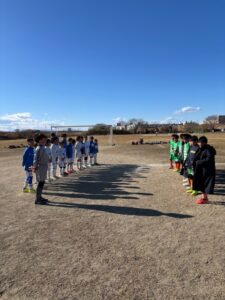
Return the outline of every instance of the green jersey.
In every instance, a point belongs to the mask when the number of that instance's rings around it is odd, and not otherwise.
[[[184,142],[183,153],[183,160],[185,161],[187,158],[190,147],[190,146],[189,142],[185,143]]]

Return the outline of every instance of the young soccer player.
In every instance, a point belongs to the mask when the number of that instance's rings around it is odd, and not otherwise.
[[[82,149],[83,145],[81,136],[78,136],[76,140],[76,144],[75,146],[76,152],[77,168],[79,170],[83,169],[82,168],[82,156],[83,158]]]
[[[188,182],[189,188],[187,188],[187,193],[191,193],[194,196],[198,194],[198,191],[193,190],[193,184],[194,168],[193,164],[195,157],[197,150],[198,152],[199,147],[198,142],[198,138],[197,136],[193,136],[190,141],[190,148],[187,157],[186,164],[187,170]]]
[[[22,165],[25,171],[26,177],[23,190],[24,193],[34,193],[35,191],[33,187],[33,176],[32,169],[34,158],[34,141],[32,138],[28,138],[27,140],[27,144],[28,144],[24,152],[23,156]]]
[[[72,138],[69,138],[68,143],[66,146],[66,150],[67,164],[67,173],[70,174],[72,173],[73,156],[73,151]]]
[[[74,168],[75,158],[75,143],[76,143],[75,139],[72,139],[72,148],[73,152],[72,159],[72,172],[75,172]]]
[[[47,204],[48,200],[42,197],[42,193],[47,175],[48,166],[49,162],[49,157],[47,153],[45,147],[47,138],[44,134],[40,134],[36,137],[36,141],[38,144],[38,146],[36,150],[34,159],[33,170],[37,175],[38,184],[36,192],[36,195],[35,204],[39,204],[44,205],[42,204]]]
[[[47,153],[49,157],[49,161],[48,168],[47,176],[48,182],[51,182],[51,171],[52,159],[51,144],[51,140],[49,139],[48,138],[46,142],[46,146],[45,148]]]
[[[174,171],[177,172],[181,171],[180,170],[180,158],[181,160],[179,149],[180,151],[180,144],[179,137],[176,133],[174,136],[173,153],[173,159],[175,163],[175,167]]]
[[[59,147],[58,143],[59,143],[58,137],[54,137],[55,138],[52,138],[51,152],[52,160],[52,166],[53,178],[55,179],[59,178],[56,175],[57,170],[58,154]]]
[[[215,158],[216,152],[215,148],[209,145],[206,137],[204,136],[203,136],[199,138],[199,145],[200,147],[196,153],[193,164],[194,168],[193,186],[193,190],[200,191],[202,192],[201,197],[195,202],[198,204],[207,204],[208,202],[208,194],[213,194],[214,192],[215,180],[216,171],[215,162]]]
[[[190,140],[191,136],[188,134],[184,134],[183,136],[182,147],[182,151],[180,155],[181,155],[181,169],[180,174],[184,176],[183,182],[186,183],[188,179],[187,180],[187,175],[186,162],[190,147]]]
[[[58,156],[58,162],[60,171],[60,175],[61,177],[67,175],[66,170],[66,148],[64,147],[64,143],[62,139],[59,143]]]
[[[94,162],[95,147],[94,141],[94,137],[92,135],[90,138],[89,152],[90,158],[90,166],[93,166]]]
[[[172,134],[171,139],[169,142],[170,148],[170,152],[169,150],[170,156],[169,154],[170,160],[169,158],[170,164],[170,165],[169,169],[173,169],[174,168],[173,164],[174,156],[173,158],[174,154],[173,150],[174,144],[174,136],[176,135]]]
[[[90,141],[88,141],[88,137],[86,135],[84,141],[85,147],[85,151],[84,164],[86,168],[89,166],[88,163],[88,159],[90,151]]]
[[[61,135],[64,145],[65,149],[67,145],[67,134],[65,133]]]
[[[94,165],[98,165],[97,161],[97,157],[99,152],[98,141],[96,138],[94,141]]]

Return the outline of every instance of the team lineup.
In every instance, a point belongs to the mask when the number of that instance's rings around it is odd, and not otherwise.
[[[23,189],[23,193],[32,193],[36,194],[35,204],[47,204],[48,200],[42,197],[42,193],[46,179],[49,183],[53,180],[56,180],[57,178],[67,176],[72,173],[97,165],[97,158],[99,150],[98,144],[98,140],[91,136],[90,138],[81,136],[77,136],[76,140],[72,138],[67,139],[67,135],[63,133],[60,139],[52,132],[50,140],[43,134],[39,134],[35,139],[31,138],[27,138],[27,146],[23,154],[22,165],[25,171],[25,181]],[[36,177],[37,188],[34,190],[33,175],[34,173]],[[74,168],[76,163],[76,169]],[[57,174],[59,169],[59,174]]]
[[[183,180],[183,185],[186,189],[186,193],[190,194],[193,196],[201,195],[199,199],[195,200],[197,204],[204,204],[208,203],[208,195],[214,193],[215,182],[216,174],[215,159],[216,151],[213,146],[208,144],[208,139],[204,136],[199,138],[195,135],[191,136],[190,134],[180,134],[180,140],[178,134],[173,134],[171,140],[169,141],[170,147],[170,168],[184,177]]]
[[[97,158],[99,150],[98,144],[98,140],[93,137],[81,136],[77,136],[76,140],[72,138],[67,138],[67,134],[62,134],[60,138],[53,132],[49,140],[44,134],[39,134],[35,139],[31,138],[26,139],[28,144],[23,154],[22,165],[25,171],[25,181],[23,189],[23,193],[36,193],[35,204],[47,204],[48,200],[42,197],[42,192],[46,181],[49,183],[57,178],[67,176],[72,173],[97,165]],[[183,176],[183,185],[186,189],[186,193],[195,196],[201,195],[196,201],[197,204],[208,204],[208,195],[214,193],[215,180],[216,174],[215,159],[216,151],[213,146],[208,144],[208,139],[204,136],[199,138],[195,135],[185,134],[181,134],[179,138],[178,134],[173,134],[169,142],[170,148],[170,169],[178,173]],[[33,174],[35,174],[37,188],[34,190]]]

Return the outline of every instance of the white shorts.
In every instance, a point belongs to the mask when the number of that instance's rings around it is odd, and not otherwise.
[[[69,164],[73,163],[73,158],[67,158],[67,164]]]

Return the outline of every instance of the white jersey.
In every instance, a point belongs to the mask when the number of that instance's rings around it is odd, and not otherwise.
[[[59,147],[58,151],[58,155],[59,163],[61,161],[65,161],[66,157],[66,149],[63,147]]]
[[[46,153],[47,152],[49,159],[50,162],[52,159],[52,157],[51,148],[46,146],[45,149]]]
[[[90,150],[90,141],[86,141],[85,144],[85,155],[88,156],[89,156]]]
[[[78,159],[82,157],[82,155],[83,143],[81,142],[77,142],[75,146],[76,152],[76,158],[78,158]]]
[[[58,157],[59,145],[53,144],[51,146],[51,153],[53,162],[56,161],[57,161]]]

